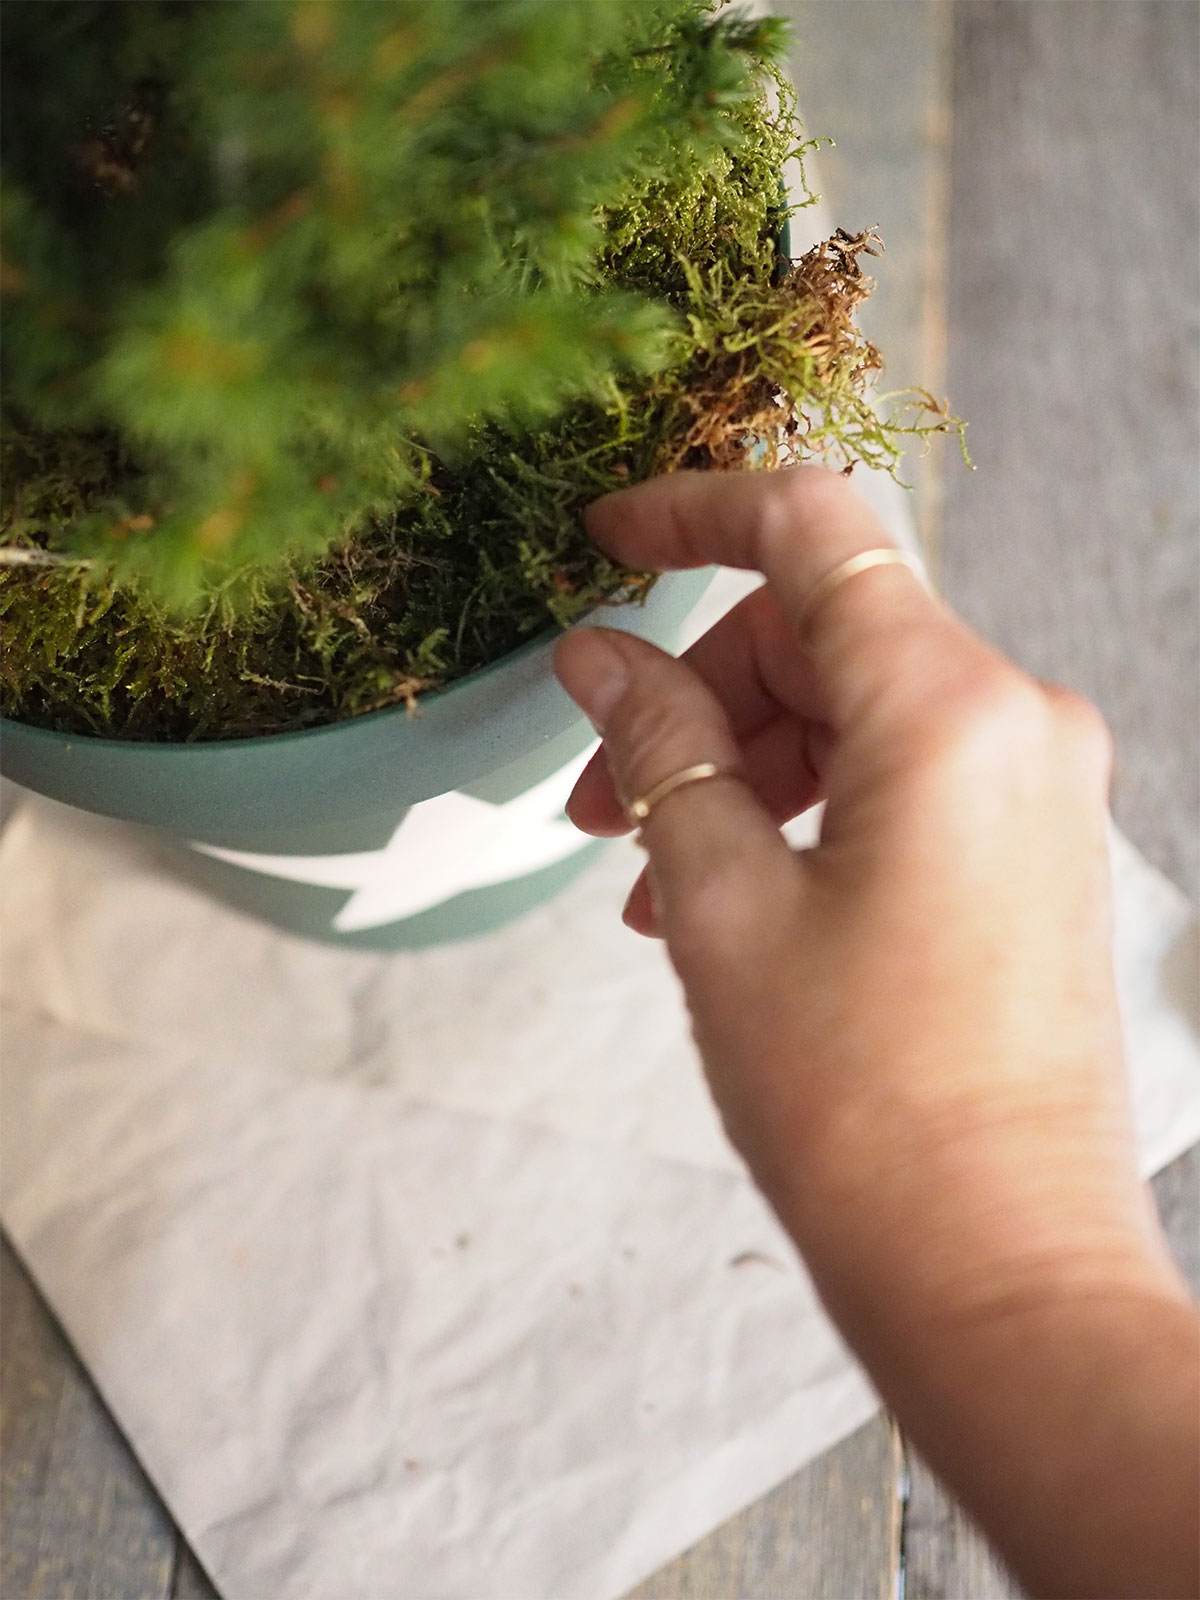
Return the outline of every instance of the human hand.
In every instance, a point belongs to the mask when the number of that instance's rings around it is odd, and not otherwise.
[[[625,633],[580,628],[560,642],[556,670],[605,741],[574,791],[567,813],[587,833],[628,832],[623,803],[694,763],[712,762],[741,774],[680,786],[654,807],[641,830],[649,865],[630,896],[625,919],[640,932],[661,932],[682,983],[712,1091],[731,1138],[800,1247],[827,1304],[898,1410],[930,1388],[929,1351],[970,1364],[957,1330],[1029,1330],[1066,1303],[1185,1303],[1136,1170],[1112,966],[1107,845],[1108,736],[1097,711],[1073,694],[1035,682],[977,637],[899,566],[876,566],[835,587],[807,619],[806,603],[820,579],[850,555],[890,543],[880,524],[840,477],[813,467],[749,475],[679,474],[606,497],[591,508],[588,527],[605,550],[632,567],[655,570],[719,563],[762,571],[767,580],[678,662]],[[793,853],[778,825],[823,799],[820,844]],[[950,1477],[971,1436],[941,1450]],[[964,1490],[986,1516],[987,1487]]]
[[[630,565],[655,569],[719,563],[762,570],[768,579],[678,662],[624,634],[579,629],[561,643],[556,665],[564,683],[599,726],[605,744],[577,785],[567,812],[587,833],[628,832],[622,802],[695,762],[714,761],[745,776],[682,787],[658,805],[642,830],[650,865],[630,897],[626,919],[642,932],[660,928],[684,986],[714,1093],[733,1140],[780,1209],[802,1206],[815,1161],[872,1169],[871,1213],[887,1200],[876,1186],[901,1168],[954,1160],[970,1128],[977,1175],[960,1201],[987,1209],[993,1186],[980,1166],[980,1138],[1026,1199],[1031,1230],[1004,1239],[976,1282],[969,1262],[944,1261],[945,1291],[961,1303],[1028,1281],[1040,1249],[1057,1255],[1064,1231],[1076,1257],[1090,1240],[1104,1256],[1147,1232],[1133,1164],[1111,960],[1106,831],[1109,742],[1098,713],[1075,696],[1034,683],[969,631],[899,566],[861,572],[826,597],[800,640],[800,617],[818,580],[850,554],[891,542],[870,511],[838,476],[808,467],[770,475],[677,475],[598,501],[588,525],[607,551]],[[793,854],[777,828],[822,798],[826,805],[818,848]],[[1063,1167],[1081,1142],[1089,1148],[1083,1174]],[[803,1133],[804,1172],[796,1171],[796,1138]],[[1053,1161],[1031,1161],[1052,1143]]]

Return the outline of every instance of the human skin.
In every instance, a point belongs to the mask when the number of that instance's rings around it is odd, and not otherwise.
[[[622,632],[578,628],[559,643],[555,670],[604,739],[567,806],[575,825],[597,836],[629,831],[622,803],[690,765],[712,760],[736,774],[678,787],[655,807],[641,831],[649,862],[624,913],[634,930],[663,937],[685,993],[708,1082],[730,1137],[798,1247],[830,1312],[917,1447],[976,1517],[1029,1590],[1045,1596],[1180,1596],[1200,1593],[1200,1325],[1137,1174],[1112,962],[1107,820],[1111,743],[1099,713],[1075,694],[1034,681],[979,638],[900,566],[877,566],[841,583],[806,619],[805,602],[819,580],[849,556],[891,540],[841,476],[810,467],[744,475],[678,474],[600,499],[588,512],[589,531],[609,554],[640,570],[719,564],[761,571],[767,580],[679,661]],[[778,825],[824,800],[819,845],[793,852]]]

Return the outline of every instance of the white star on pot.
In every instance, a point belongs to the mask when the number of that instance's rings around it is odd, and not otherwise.
[[[596,746],[512,800],[495,805],[454,790],[411,807],[388,843],[379,850],[316,856],[245,852],[199,843],[194,847],[211,856],[249,870],[302,883],[355,891],[333,920],[333,927],[342,932],[365,930],[420,913],[469,890],[502,883],[556,863],[577,852],[589,841],[561,816],[569,792]]]

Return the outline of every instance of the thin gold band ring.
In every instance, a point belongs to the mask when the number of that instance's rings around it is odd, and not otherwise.
[[[713,762],[703,762],[692,765],[666,777],[641,796],[633,799],[626,806],[626,816],[631,824],[640,827],[647,819],[653,810],[667,795],[686,785],[718,777],[737,777],[737,772]]]
[[[798,624],[798,630],[802,638],[807,634],[814,614],[829,596],[846,581],[864,571],[882,565],[902,565],[912,572],[922,583],[926,582],[924,570],[918,558],[907,551],[894,547],[882,547],[867,550],[844,560],[819,579],[803,604]]]
[[[923,567],[917,558],[908,552],[895,547],[881,547],[862,552],[841,562],[819,580],[805,602],[799,620],[799,631],[803,637],[817,608],[844,582],[861,572],[883,565],[903,565],[922,581],[926,582]],[[656,806],[668,795],[683,786],[719,777],[738,777],[737,772],[709,761],[694,764],[666,777],[641,796],[635,798],[626,805],[625,812],[630,824],[640,829]]]

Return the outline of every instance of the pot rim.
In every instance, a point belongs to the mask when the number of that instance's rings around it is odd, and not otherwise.
[[[298,743],[332,736],[348,726],[359,726],[400,716],[408,720],[417,720],[403,701],[394,705],[343,717],[313,727],[242,736],[206,738],[150,740],[113,738],[84,732],[66,732],[25,722],[18,717],[0,716],[0,741],[6,729],[19,730],[20,737],[55,745],[83,742],[97,750],[118,750],[152,749],[158,752],[212,751],[218,749],[277,747],[284,742]],[[572,627],[591,622],[601,613],[641,604],[641,598],[620,602],[600,603],[565,627],[550,625],[491,662],[477,668],[443,686],[423,691],[417,703],[442,702],[561,637]],[[641,592],[643,596],[650,594],[652,586]]]

